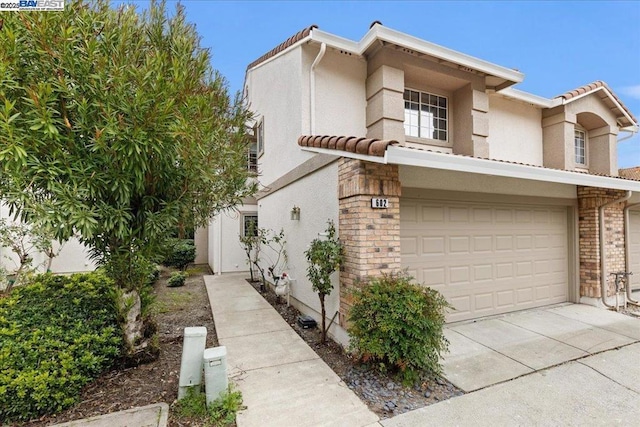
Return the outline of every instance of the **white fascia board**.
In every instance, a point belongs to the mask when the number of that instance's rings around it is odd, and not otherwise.
[[[320,43],[326,43],[327,46],[361,56],[361,53],[356,42],[315,28],[311,30],[311,39]]]
[[[588,186],[623,190],[640,191],[640,181],[634,181],[594,175],[508,163],[497,161],[439,153],[423,151],[403,147],[389,146],[386,152],[385,159],[386,163],[430,168],[513,178],[573,185]]]
[[[495,93],[503,95],[506,97],[525,102],[539,107],[546,108],[551,108],[557,105],[553,100],[536,95],[516,89],[509,87]]]
[[[523,81],[524,74],[512,69],[500,66],[444,47],[406,34],[380,25],[377,25],[370,29],[359,43],[359,50],[361,54],[372,44],[377,40],[383,40],[392,43],[447,61],[480,71],[484,73],[518,83]]]
[[[304,151],[322,154],[326,154],[338,157],[344,157],[354,159],[362,160],[371,162],[376,163],[387,164],[386,158],[387,156],[386,151],[384,157],[365,155],[339,150],[319,148],[317,147],[299,147]]]
[[[567,100],[567,99],[562,98],[562,104],[568,104],[572,102],[595,93],[601,90],[604,91],[614,104],[620,110],[623,115],[628,121],[634,125],[631,126],[636,126],[636,122],[632,118],[622,106],[616,99],[610,91],[604,86],[601,86],[593,90],[571,98]]]

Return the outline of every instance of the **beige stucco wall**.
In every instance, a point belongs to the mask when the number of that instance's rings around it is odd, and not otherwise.
[[[576,186],[518,179],[432,169],[409,166],[400,166],[400,181],[403,187],[420,188],[439,190],[493,194],[569,199],[577,199]]]
[[[79,242],[77,238],[73,238],[62,244],[58,242],[53,242],[53,250],[59,254],[53,260],[51,267],[51,271],[55,273],[68,273],[88,271],[94,270],[96,266],[94,262],[89,259],[89,253],[86,247]],[[0,265],[10,271],[16,270],[19,265],[17,258],[9,248],[0,247]],[[32,266],[43,272],[45,271],[48,260],[44,254],[34,251],[30,253],[33,259]],[[9,211],[6,205],[0,204],[0,217],[9,220]]]
[[[257,213],[257,205],[242,205],[235,208],[224,211],[220,213],[211,220],[208,226],[208,251],[207,262],[214,273],[221,273],[249,271],[246,255],[240,243],[239,238],[242,227],[242,213]],[[259,218],[259,227],[264,226]]]
[[[194,240],[196,251],[195,264],[206,264],[208,257],[208,227],[202,227],[195,230],[194,236]]]
[[[313,155],[303,152],[297,148],[297,138],[301,135],[303,127],[302,121],[308,109],[302,102],[302,93],[305,88],[305,80],[302,74],[302,51],[300,47],[289,51],[271,61],[265,63],[248,73],[247,80],[249,108],[253,111],[257,119],[264,118],[264,154],[259,157],[259,170],[261,174],[259,180],[263,185],[267,185],[285,172]]]
[[[328,48],[325,54],[315,71],[316,114],[315,119],[315,135],[364,136],[366,133],[365,119],[366,105],[365,83],[366,75],[366,63],[363,59],[347,55]],[[304,49],[303,60],[305,74],[307,74],[320,49],[313,46],[308,46]],[[308,99],[308,90],[304,94],[303,99]],[[307,134],[309,130],[303,128],[303,133]]]
[[[325,230],[329,219],[333,220],[337,229],[338,225],[337,162],[335,162],[258,201],[260,226],[277,231],[283,228],[287,242],[288,264],[285,270],[294,281],[290,295],[295,299],[294,304],[301,312],[311,315],[320,322],[320,305],[318,295],[312,291],[312,287],[306,276],[307,263],[304,254],[312,240]],[[330,318],[339,309],[339,293],[337,275],[334,280],[334,290],[326,299],[327,314]],[[300,221],[290,220],[290,211],[294,205],[300,207]],[[339,339],[345,333],[332,327],[332,333]]]
[[[543,166],[543,144],[541,123],[542,117],[541,110],[537,107],[520,102],[506,99],[498,95],[489,96],[489,133],[488,140],[491,159],[511,161],[540,166]]]

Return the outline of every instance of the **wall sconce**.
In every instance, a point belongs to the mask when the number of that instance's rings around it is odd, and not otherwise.
[[[291,211],[291,220],[296,220],[296,221],[300,220],[300,207],[294,206]]]

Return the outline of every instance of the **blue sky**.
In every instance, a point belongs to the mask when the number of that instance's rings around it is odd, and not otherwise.
[[[193,1],[183,1],[190,22],[195,23],[202,38],[202,46],[212,49],[214,67],[226,77],[233,92],[242,89],[246,65],[305,27],[315,23],[322,30],[353,40],[360,40],[374,20],[378,20],[388,27],[500,65],[517,69],[525,74],[524,82],[514,87],[534,94],[550,98],[596,80],[606,81],[636,117],[640,117],[640,1],[585,1],[581,2],[521,1],[342,1]],[[619,167],[640,166],[640,135],[619,144]],[[143,6],[146,2],[132,2]],[[174,2],[168,1],[171,10]]]

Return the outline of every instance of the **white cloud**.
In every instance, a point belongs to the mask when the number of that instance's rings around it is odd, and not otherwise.
[[[632,86],[628,86],[621,88],[621,92],[628,96],[636,99],[640,99],[640,85],[636,85]]]

